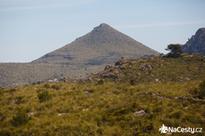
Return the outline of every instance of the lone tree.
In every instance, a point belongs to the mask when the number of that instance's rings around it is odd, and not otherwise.
[[[167,57],[171,57],[175,58],[180,57],[182,53],[182,49],[180,44],[169,44],[167,47],[167,49],[164,49],[170,51],[166,56]]]

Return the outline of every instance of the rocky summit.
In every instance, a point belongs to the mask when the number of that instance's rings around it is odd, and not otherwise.
[[[192,36],[183,47],[183,51],[189,53],[196,53],[200,54],[205,55],[205,28],[202,28],[198,29],[198,30],[195,35]]]

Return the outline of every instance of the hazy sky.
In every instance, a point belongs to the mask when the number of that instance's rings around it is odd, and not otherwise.
[[[196,31],[199,27],[205,27],[205,0],[0,0],[0,62],[28,62],[35,59],[68,43],[85,34],[101,23],[105,23],[109,24],[115,28],[150,47],[160,52],[164,52],[167,44],[172,43],[185,43]]]

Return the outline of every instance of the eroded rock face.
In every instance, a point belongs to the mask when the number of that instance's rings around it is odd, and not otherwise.
[[[200,28],[196,33],[196,34],[191,37],[183,47],[182,45],[182,50],[187,53],[198,53],[204,55],[205,55],[205,28]]]

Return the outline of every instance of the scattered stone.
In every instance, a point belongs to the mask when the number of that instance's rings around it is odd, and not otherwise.
[[[137,116],[142,116],[146,115],[146,112],[144,110],[141,110],[134,112],[134,115]]]
[[[56,115],[61,116],[63,116],[67,114],[68,113],[59,113]]]
[[[155,79],[155,82],[159,82],[160,80],[159,79]]]
[[[104,71],[106,71],[110,69],[111,69],[112,66],[110,65],[106,65],[104,69]]]
[[[48,82],[53,83],[58,82],[60,81],[56,78],[48,80]]]
[[[150,64],[141,64],[139,67],[140,70],[143,71],[151,71],[153,68],[154,67]]]
[[[119,67],[125,64],[130,64],[130,61],[129,60],[124,58],[123,56],[120,60],[115,63],[116,64],[114,65]]]
[[[93,93],[95,91],[92,89],[86,89],[83,91],[87,94]]]
[[[174,99],[179,99],[179,97],[174,97]]]
[[[104,72],[100,74],[100,77],[105,78],[117,79],[118,77],[115,73],[111,72]]]
[[[28,118],[29,117],[33,116],[37,113],[33,112],[29,112],[28,114]]]
[[[190,81],[190,78],[186,77],[185,79],[186,81]]]
[[[187,105],[186,107],[183,108],[187,110],[188,108],[188,107]]]
[[[89,110],[87,107],[86,109],[82,109],[83,112],[85,112]]]

